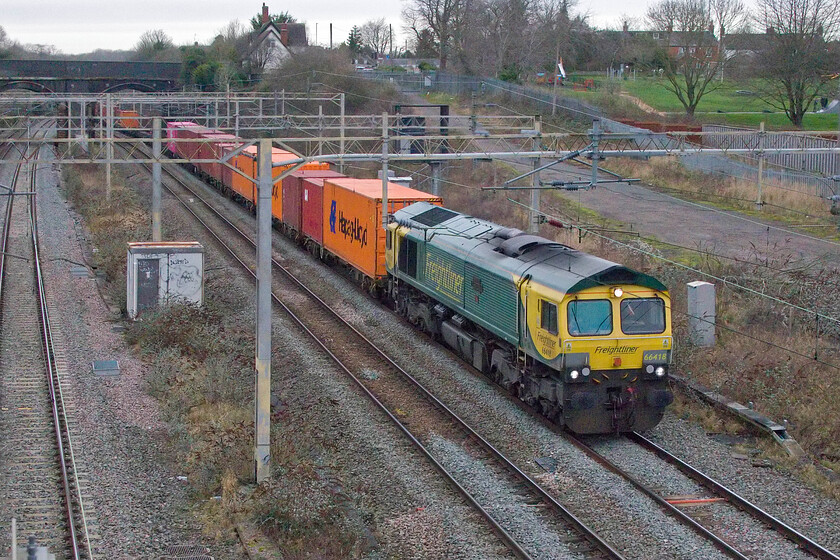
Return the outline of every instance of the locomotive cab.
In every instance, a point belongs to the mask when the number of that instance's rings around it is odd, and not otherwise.
[[[667,373],[671,358],[670,301],[667,292],[641,286],[624,285],[590,287],[575,293],[561,294],[530,286],[527,290],[528,328],[534,349],[540,361],[557,372],[556,400],[562,403],[563,424],[577,433],[599,433],[649,429],[660,421],[666,407],[673,398],[668,388]]]

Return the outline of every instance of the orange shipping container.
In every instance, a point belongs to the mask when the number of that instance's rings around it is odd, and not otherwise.
[[[386,276],[385,259],[385,231],[382,227],[382,181],[377,179],[336,178],[325,180],[323,194],[323,246],[334,254],[369,277],[378,279]],[[415,202],[424,201],[437,205],[443,205],[440,197],[393,183],[388,183],[388,212],[392,213]]]
[[[257,146],[250,146],[231,159],[230,163],[250,178],[256,179],[258,174],[257,153]],[[234,172],[224,175],[230,178],[228,185],[236,192],[248,200],[255,201],[256,188],[254,182]],[[299,159],[296,155],[288,151],[273,147],[272,152],[273,167],[272,172],[273,177],[277,177],[290,166],[276,165],[285,161]],[[282,186],[278,183],[272,188],[272,215],[278,219],[282,219]],[[305,170],[320,170],[329,169],[329,164],[320,162],[310,162],[299,168]]]
[[[119,121],[118,126],[125,129],[136,129],[140,128],[140,115],[137,111],[129,110],[118,110]]]

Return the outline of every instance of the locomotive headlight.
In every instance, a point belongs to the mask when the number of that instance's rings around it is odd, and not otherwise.
[[[666,369],[662,366],[658,366],[655,370],[655,373],[657,377],[662,377],[666,374]],[[650,367],[652,366],[647,366]]]
[[[583,367],[581,371],[582,375],[585,377],[589,376],[591,371],[589,367]]]
[[[655,366],[651,364],[648,364],[645,369],[646,373],[649,374],[653,374],[655,370]]]
[[[578,370],[572,370],[569,374],[570,378],[573,380],[577,380],[579,376],[580,375]]]
[[[623,294],[623,289],[619,287],[615,287],[613,290],[613,296],[616,298],[620,298]]]

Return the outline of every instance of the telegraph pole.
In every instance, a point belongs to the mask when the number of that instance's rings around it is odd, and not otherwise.
[[[388,222],[388,161],[389,141],[388,116],[387,112],[383,112],[382,115],[382,227],[387,230]]]
[[[154,118],[153,123],[153,151],[152,178],[152,241],[159,242],[162,240],[161,229],[161,157],[162,153],[161,144],[161,118]]]
[[[271,369],[271,246],[271,198],[273,182],[272,171],[272,139],[260,139],[258,153],[259,170],[258,176],[257,231],[257,332],[255,370],[255,476],[257,484],[266,480],[271,476],[270,453],[270,399]]]

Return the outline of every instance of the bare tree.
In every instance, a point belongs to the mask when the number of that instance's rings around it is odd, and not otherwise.
[[[383,17],[379,19],[368,21],[362,25],[360,29],[361,39],[363,47],[372,53],[374,58],[384,54],[387,51],[390,40],[390,29],[389,25]]]
[[[423,30],[429,30],[437,44],[440,62],[440,69],[445,70],[454,44],[459,40],[463,30],[463,24],[466,7],[470,0],[408,0],[403,11],[403,18],[406,23],[406,27],[419,39]]]
[[[709,5],[711,13],[717,25],[719,49],[721,56],[720,76],[723,80],[723,68],[727,61],[726,46],[727,33],[734,31],[743,26],[747,20],[747,16],[745,6],[741,0],[709,0]]]
[[[760,62],[765,84],[763,96],[766,101],[778,109],[783,110],[794,125],[802,126],[803,117],[814,99],[825,92],[827,84],[836,70],[836,53],[831,52],[831,41],[840,29],[840,4],[835,0],[758,0],[758,23],[768,30],[764,48],[760,54]]]
[[[665,88],[675,94],[683,106],[687,115],[692,116],[703,95],[717,88],[711,83],[718,70],[723,56],[713,32],[714,25],[704,0],[663,0],[648,9],[647,18],[654,27],[664,32],[667,43],[660,47],[659,60],[663,74],[666,79]]]
[[[143,33],[140,37],[134,48],[137,60],[160,60],[168,57],[168,55],[174,48],[174,44],[171,38],[162,30],[150,30]]]

